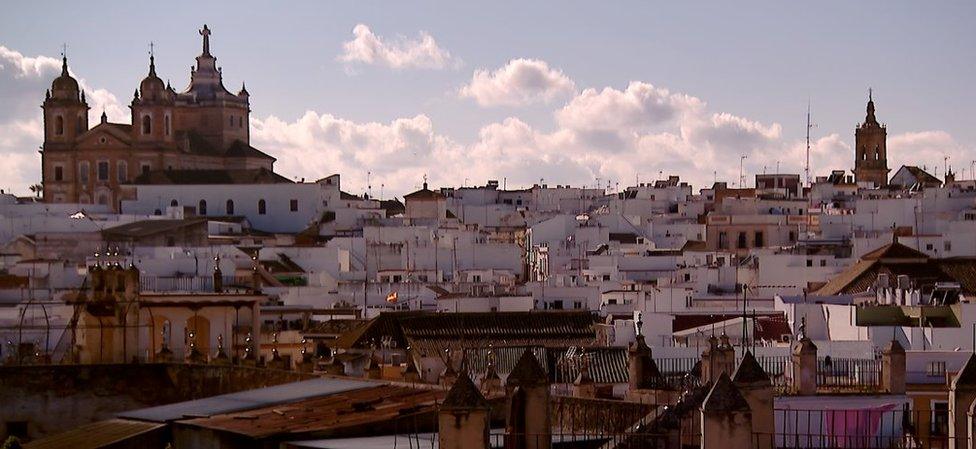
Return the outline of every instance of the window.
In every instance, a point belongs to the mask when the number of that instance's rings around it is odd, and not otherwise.
[[[88,161],[81,161],[79,164],[79,179],[81,183],[89,183],[89,170],[90,166]]]
[[[260,199],[257,204],[258,210],[258,214],[261,215],[265,215],[266,213],[266,202],[264,199]]]
[[[99,161],[97,164],[97,175],[99,181],[107,181],[109,178],[109,163],[106,161]]]
[[[563,301],[561,300],[554,300],[551,305],[551,309],[556,310],[562,310],[564,306]]]
[[[719,232],[718,239],[718,248],[721,249],[727,249],[728,247],[728,237],[727,233],[723,231],[724,232]]]
[[[227,215],[233,215],[234,213],[234,204],[233,200],[228,200],[226,201],[226,205],[225,209]]]
[[[164,135],[169,136],[171,131],[169,130],[171,129],[170,122],[170,117],[171,116],[167,115],[164,118]]]
[[[20,439],[26,439],[29,437],[28,432],[28,421],[7,421],[5,424],[7,435],[12,437],[16,437]]]
[[[142,121],[142,133],[143,135],[147,135],[151,134],[151,120],[150,116],[146,115],[144,115]]]
[[[229,126],[233,126],[234,124],[234,118],[235,117],[231,116],[229,118]]]
[[[207,213],[207,204],[206,200],[201,199],[198,204],[198,214],[201,215],[206,215]]]
[[[127,165],[127,161],[117,161],[117,176],[118,182],[123,183],[128,181]]]
[[[826,267],[826,259],[821,259],[820,262],[820,266],[822,267]]]
[[[178,201],[176,199],[172,199],[170,203],[170,207],[177,207],[178,205]]]
[[[747,248],[747,237],[745,232],[739,232],[737,242],[737,248],[742,249]]]
[[[574,301],[574,309],[582,309],[582,301]]]
[[[944,251],[948,252],[951,251],[951,242],[949,241],[945,241],[944,244]]]
[[[926,250],[930,251],[933,250],[933,244],[929,243],[927,244],[926,245]]]
[[[764,236],[762,231],[756,231],[754,237],[754,246],[757,247],[763,247],[764,245]]]
[[[142,175],[148,175],[151,169],[151,165],[147,163],[142,163],[140,169]]]
[[[290,202],[290,211],[293,212],[297,212],[298,210],[298,200],[296,199],[291,199]]]
[[[58,115],[55,120],[55,135],[59,136],[64,134],[64,120],[62,116]]]
[[[797,235],[795,231],[790,231],[789,234],[789,239],[791,242],[795,242],[797,239]]]
[[[949,415],[948,401],[933,401],[932,406],[931,428],[929,432],[933,435],[948,435]]]
[[[64,180],[63,173],[63,167],[61,166],[55,166],[54,169],[54,180],[57,181],[62,181]]]
[[[944,377],[946,373],[946,361],[933,361],[927,363],[926,370],[926,375],[930,377]]]
[[[80,135],[81,134],[85,131],[84,126],[83,117],[79,115],[77,118],[76,123],[76,134]]]
[[[806,266],[808,267],[812,267],[813,265],[813,260],[811,259],[807,259],[806,262]]]

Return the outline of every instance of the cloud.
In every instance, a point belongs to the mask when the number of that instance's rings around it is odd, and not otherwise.
[[[355,121],[320,111],[308,111],[293,121],[255,113],[251,119],[251,144],[277,157],[276,171],[292,178],[317,179],[336,172],[342,175],[343,189],[360,194],[367,189],[367,171],[374,195],[401,196],[419,187],[425,174],[433,186],[479,184],[494,178],[512,188],[527,187],[540,182],[579,186],[619,182],[620,187],[674,173],[700,189],[716,179],[736,183],[739,173],[739,155],[747,155],[744,168],[750,185],[754,173],[776,170],[802,174],[806,149],[803,140],[785,139],[779,123],[766,123],[724,111],[712,111],[703,99],[636,80],[622,88],[611,86],[577,92],[568,77],[558,90],[573,97],[552,112],[552,129],[537,128],[514,116],[483,124],[475,135],[467,137],[447,136],[439,131],[434,120],[422,113],[387,121]],[[0,174],[5,180],[0,186],[23,194],[40,178],[40,158],[36,150],[43,140],[39,105],[44,91],[60,71],[60,60],[42,56],[28,57],[0,45],[0,94],[6,102],[0,113]],[[889,136],[889,164],[894,171],[900,164],[938,166],[940,174],[944,154],[958,170],[968,168],[967,149],[945,131],[927,130]],[[851,140],[830,133],[811,142],[812,175],[826,175],[830,169],[849,169],[853,164]],[[511,98],[552,101],[544,89],[525,94],[526,86],[542,87],[545,83],[517,81],[516,59],[500,69],[486,74],[488,85],[497,92],[488,98]],[[112,120],[128,122],[128,111],[109,90],[94,88],[82,79],[78,80],[88,94],[93,124],[104,108]],[[502,86],[521,85],[523,92],[512,94]],[[547,65],[534,65],[556,74]]]
[[[950,167],[955,169],[957,177],[961,170],[971,170],[972,153],[954,139],[949,133],[939,130],[908,132],[888,136],[887,147],[889,166],[893,173],[902,165],[914,165],[925,168],[928,172],[936,175],[941,179],[946,161]],[[972,177],[971,173],[966,175],[967,178]],[[950,158],[945,161],[945,157]]]
[[[440,47],[435,40],[429,33],[421,31],[418,38],[413,40],[400,37],[393,41],[387,40],[373,33],[371,29],[365,24],[357,24],[353,30],[354,39],[343,43],[343,52],[336,58],[340,61],[349,64],[379,65],[395,69],[407,69],[411,68],[428,69],[443,69],[460,64],[448,51]]]
[[[43,141],[42,119],[40,106],[44,99],[44,91],[50,88],[51,83],[61,72],[62,60],[46,56],[26,56],[16,50],[0,45],[0,97],[3,105],[0,109],[0,176],[4,181],[0,188],[26,195],[28,186],[40,181],[40,157],[38,150]],[[119,103],[116,97],[105,89],[94,88],[83,79],[79,79],[80,88],[86,91],[88,103],[91,107],[89,123],[96,123],[103,108],[111,119],[117,121],[128,121],[129,115],[127,109]]]
[[[492,72],[481,70],[474,71],[471,82],[459,89],[459,96],[472,99],[483,107],[503,106],[519,106],[539,102],[547,102],[572,94],[576,84],[559,70],[551,68],[545,61],[519,58],[511,60],[504,66]]]
[[[647,83],[634,81],[623,91],[608,87],[599,90],[590,88],[584,90],[564,107],[556,112],[556,119],[561,126],[577,130],[594,130],[637,131],[653,129],[662,125],[670,124],[686,115],[696,113],[705,105],[697,98],[688,95],[671,93],[668,89],[659,88]]]

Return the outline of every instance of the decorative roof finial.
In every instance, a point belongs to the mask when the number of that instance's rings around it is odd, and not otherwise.
[[[101,120],[101,123],[107,123],[107,115],[103,107],[103,112],[102,112],[100,120]]]
[[[68,74],[67,57],[66,58],[67,50],[67,44],[63,42],[61,55],[62,57],[62,76],[67,76]]]
[[[151,41],[149,45],[150,47],[149,56],[150,54],[150,67],[149,74],[150,76],[154,76],[156,75],[154,62],[154,43]]]

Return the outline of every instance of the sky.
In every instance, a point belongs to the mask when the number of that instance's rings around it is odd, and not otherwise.
[[[202,48],[198,31],[205,23],[212,29],[211,45],[229,90],[236,92],[245,81],[251,97],[251,144],[277,158],[275,170],[292,179],[314,180],[339,172],[344,190],[387,198],[411,192],[427,178],[432,186],[484,185],[491,178],[512,189],[539,183],[619,188],[676,174],[700,189],[717,180],[738,184],[741,164],[749,183],[756,172],[804,173],[807,105],[812,109],[811,169],[814,176],[853,167],[853,128],[864,119],[868,88],[873,89],[878,118],[888,126],[889,168],[918,164],[941,177],[946,156],[958,175],[971,178],[976,157],[976,100],[971,83],[976,77],[976,2],[825,1],[821,2],[627,2],[538,1],[432,2],[295,1],[282,4],[256,1],[167,2],[161,10],[142,2],[11,2],[0,17],[0,189],[22,193],[40,179],[40,102],[59,70],[62,45],[66,45],[71,73],[80,80],[92,105],[91,124],[105,110],[111,121],[128,123],[131,94],[148,71],[149,42],[154,44],[157,73],[180,91],[188,84],[190,67]]]

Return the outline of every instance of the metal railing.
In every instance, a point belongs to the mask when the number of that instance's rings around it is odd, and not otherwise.
[[[881,387],[881,378],[882,364],[880,359],[869,359],[835,358],[824,357],[817,360],[817,380],[818,390],[857,391],[878,391]]]

